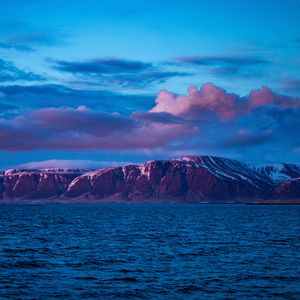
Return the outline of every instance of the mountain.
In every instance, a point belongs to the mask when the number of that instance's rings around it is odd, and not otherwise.
[[[238,203],[261,202],[281,202],[300,201],[300,178],[297,165],[288,164],[266,165],[248,165],[235,160],[210,156],[187,156],[173,160],[151,161],[142,164],[88,171],[81,169],[55,169],[33,170],[10,170],[3,172],[0,176],[0,202],[23,202],[28,201],[53,202],[85,202],[89,201],[102,202],[146,203],[152,202],[205,203]]]
[[[50,171],[40,170],[41,171],[35,170],[17,170],[8,170],[10,171],[5,171],[3,175],[0,175],[0,199],[37,199],[56,198],[62,195],[66,191],[73,180],[77,177],[81,175],[81,173],[77,172]]]
[[[256,171],[271,178],[274,182],[286,182],[284,181],[290,180],[294,178],[300,177],[300,164],[275,163],[271,164],[263,164],[259,163],[257,164],[253,164],[252,163],[251,168]]]
[[[274,193],[275,198],[283,199],[298,200],[300,203],[300,177],[299,177],[287,181],[275,188]]]

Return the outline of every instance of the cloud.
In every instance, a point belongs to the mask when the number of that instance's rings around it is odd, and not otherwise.
[[[219,143],[219,147],[222,148],[242,148],[264,144],[269,142],[272,141],[273,137],[272,131],[269,130],[257,133],[242,129],[240,129],[237,134],[234,135],[229,138],[224,140]]]
[[[285,107],[285,108],[292,107],[300,107],[300,99],[287,96],[274,93],[270,88],[265,86],[258,90],[255,90],[251,92],[248,98],[249,105],[248,109],[252,110],[260,107],[274,105],[272,106]]]
[[[15,168],[28,169],[37,169],[66,168],[71,168],[78,169],[76,168],[93,169],[97,169],[111,167],[120,166],[125,165],[132,164],[132,162],[109,161],[105,161],[83,160],[67,160],[51,159],[49,160],[39,161],[35,161],[29,162],[15,166]]]
[[[30,52],[34,51],[35,50],[31,47],[23,44],[17,43],[13,43],[5,41],[3,42],[0,41],[0,48],[4,49],[15,50],[19,51]]]
[[[300,147],[297,147],[293,149],[296,153],[300,154]]]
[[[252,56],[186,56],[184,57],[179,57],[177,60],[182,63],[190,64],[195,65],[199,65],[216,66],[223,65],[242,66],[246,66],[259,65],[268,63],[268,61],[264,59],[258,57]]]
[[[102,74],[128,73],[132,73],[153,70],[153,66],[152,64],[139,61],[124,60],[118,59],[111,59],[108,58],[104,59],[97,59],[90,61],[81,62],[77,62],[57,61],[55,68],[59,70],[74,73],[93,75]]]
[[[92,134],[96,136],[102,136],[110,135],[117,131],[124,131],[129,130],[134,126],[133,122],[130,118],[124,117],[118,114],[110,114],[108,113],[91,111],[83,106],[79,106],[77,109],[67,108],[54,108],[42,109],[32,112],[25,118],[26,122],[38,127],[43,128],[52,132],[56,132],[58,135],[61,131],[68,132],[76,132]],[[24,119],[16,119],[16,122],[24,122]]]
[[[205,116],[208,114],[213,114],[224,120],[231,119],[237,115],[241,109],[238,96],[234,94],[227,93],[225,90],[221,89],[210,83],[203,85],[199,91],[196,87],[190,87],[188,90],[188,96],[178,96],[165,90],[160,92],[155,100],[157,104],[150,112],[166,112],[178,116],[183,116],[192,119],[197,119]]]
[[[1,120],[0,125],[0,136],[4,142],[0,144],[0,149],[4,150],[19,151],[39,149],[68,150],[93,150],[97,149],[120,150],[154,148],[161,147],[175,140],[179,137],[188,136],[197,131],[196,127],[190,124],[167,123],[155,122],[144,122],[133,118],[129,116],[126,117],[116,113],[108,113],[92,111],[83,107],[75,108],[53,108],[36,110],[26,114],[18,116],[10,120]]]
[[[300,93],[300,79],[290,78],[283,80],[282,83],[283,87],[286,91],[290,91]]]
[[[18,109],[18,106],[12,104],[2,103],[0,102],[0,112],[9,111]],[[1,94],[0,96],[0,100],[1,100]]]
[[[172,153],[204,153],[208,154],[236,156],[249,150],[257,156],[265,155],[271,149],[275,149],[277,154],[292,151],[299,146],[298,129],[300,125],[300,100],[286,96],[277,94],[267,87],[252,91],[244,97],[231,93],[208,82],[199,89],[191,86],[188,95],[180,96],[163,90],[158,94],[155,106],[148,110],[136,111],[126,114],[104,111],[87,105],[83,102],[76,107],[57,107],[26,110],[20,109],[16,115],[0,119],[0,150],[11,151],[27,151],[38,150],[61,151],[77,151],[82,152],[94,150],[122,154],[158,153],[168,157]],[[58,95],[72,94],[73,90],[58,86],[39,89],[32,87],[37,97],[48,89],[52,94],[55,90]],[[8,94],[21,93],[13,88]]]
[[[168,113],[162,112],[153,113],[149,112],[134,112],[131,117],[137,120],[142,120],[147,122],[168,123],[174,123],[172,124],[178,123],[176,124],[184,123],[187,121],[185,120]]]
[[[180,64],[189,66],[198,67],[204,67],[209,68],[209,72],[214,75],[219,76],[229,76],[254,77],[260,76],[261,72],[260,69],[261,67],[270,63],[268,60],[258,57],[254,56],[238,55],[233,55],[229,56],[223,55],[225,56],[187,56],[179,57],[175,60]],[[259,73],[257,69],[257,68],[259,68]]]
[[[177,60],[182,63],[201,66],[214,66],[223,65],[242,66],[246,66],[259,65],[268,63],[268,61],[264,59],[254,56],[243,56],[239,55],[233,56],[187,56],[179,57]]]
[[[95,109],[112,112],[117,111],[121,109],[123,113],[130,113],[133,111],[150,109],[152,105],[152,101],[154,96],[141,94],[136,95],[134,94],[127,95],[116,92],[112,92],[99,89],[83,89],[71,88],[63,85],[51,84],[44,84],[40,85],[20,85],[0,86],[1,101],[8,103],[14,103],[23,108],[33,108],[58,107],[65,106],[75,108],[83,104]]]
[[[187,96],[178,96],[170,92],[163,90],[159,93],[156,99],[156,105],[150,112],[165,112],[177,116],[183,116],[190,119],[197,119],[203,117],[213,116],[225,121],[231,120],[242,115],[245,115],[256,109],[267,106],[292,107],[300,107],[300,99],[296,99],[291,97],[275,94],[270,88],[266,87],[253,91],[246,97],[241,97],[235,94],[227,92],[211,83],[203,84],[200,90],[195,87],[189,87]]]
[[[13,35],[5,37],[0,40],[0,48],[5,49],[10,49],[18,51],[27,52],[34,52],[37,48],[47,46],[47,47],[51,46],[55,46],[64,44],[66,36],[59,33],[52,34],[54,35],[48,34],[25,34]]]
[[[87,61],[69,62],[71,61],[56,61],[53,66],[56,69],[60,71],[67,72],[73,75],[88,83],[92,83],[104,86],[117,86],[121,87],[144,88],[155,84],[162,83],[171,78],[191,75],[188,73],[163,70],[158,66],[150,63],[140,61],[111,58],[103,58]]]
[[[15,105],[2,102],[1,99],[1,92],[0,94],[0,118],[8,118],[15,114],[19,111],[19,107]]]
[[[10,62],[0,59],[0,81],[5,82],[26,81],[36,81],[45,80],[42,76],[35,74],[31,72],[27,72],[18,68],[11,62]]]

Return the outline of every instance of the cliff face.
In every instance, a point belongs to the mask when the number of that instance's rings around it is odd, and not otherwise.
[[[185,157],[178,160],[168,161],[151,161],[141,165],[135,165],[102,170],[85,174],[75,179],[64,194],[65,198],[79,197],[83,195],[88,198],[97,199],[109,198],[113,197],[130,200],[141,200],[150,199],[173,200],[182,201],[213,200],[217,201],[224,200],[228,201],[241,200],[246,200],[250,198],[264,198],[270,195],[272,188],[272,183],[267,177],[259,174],[245,165],[232,160],[208,157]]]
[[[274,197],[277,198],[282,199],[299,200],[300,203],[300,177],[286,181],[274,189]]]
[[[190,202],[250,202],[267,201],[279,199],[300,199],[300,187],[299,180],[292,179],[291,171],[287,181],[276,182],[265,170],[255,168],[234,160],[207,156],[199,157],[183,157],[176,160],[152,161],[139,165],[131,165],[122,167],[110,168],[85,173],[70,170],[14,171],[6,172],[0,175],[0,197],[3,201],[31,199],[58,199],[62,201],[138,202],[179,202],[183,203]]]
[[[54,197],[58,197],[64,193],[68,188],[73,179],[81,174],[75,173],[47,173],[35,171],[23,171],[19,172],[6,174],[0,176],[0,199],[42,199]]]

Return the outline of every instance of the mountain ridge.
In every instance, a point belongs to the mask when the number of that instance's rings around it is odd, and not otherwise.
[[[262,166],[248,164],[231,159],[212,156],[183,156],[173,160],[152,160],[144,163],[96,170],[72,169],[65,168],[53,169],[31,170],[5,171],[0,176],[0,203],[9,203],[35,201],[40,202],[87,202],[91,201],[96,202],[146,203],[152,202],[205,203],[222,203],[285,202],[300,202],[300,165],[292,164],[278,164],[277,169],[275,164]]]

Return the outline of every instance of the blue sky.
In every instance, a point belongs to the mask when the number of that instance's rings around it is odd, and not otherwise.
[[[63,164],[67,160],[95,162],[95,166],[132,162],[173,157],[185,154],[213,154],[251,161],[274,161],[287,160],[300,163],[300,140],[295,129],[298,125],[300,89],[300,0],[272,1],[237,1],[232,0],[222,1],[155,1],[132,0],[122,1],[84,1],[40,0],[18,1],[12,0],[1,4],[0,40],[0,125],[2,168],[24,165],[34,161],[52,164]],[[173,95],[162,96],[161,89],[186,97],[181,107],[172,110],[169,105],[178,106]],[[197,95],[187,93],[189,86],[196,86],[200,91]],[[101,127],[109,124],[107,131],[101,129],[96,134],[92,125]],[[46,121],[62,124],[60,132]],[[249,103],[243,110],[238,109],[242,101]],[[201,86],[210,81],[216,89],[205,85],[201,93]],[[233,106],[219,102],[221,96]],[[259,90],[259,96],[250,96],[253,90]],[[119,146],[112,142],[114,138],[121,141]],[[65,143],[74,138],[78,143]],[[235,93],[235,100],[231,102],[231,93]],[[69,119],[68,125],[59,117]],[[77,146],[82,142],[90,146]],[[266,85],[271,91],[262,90]],[[44,140],[47,134],[51,142]]]

